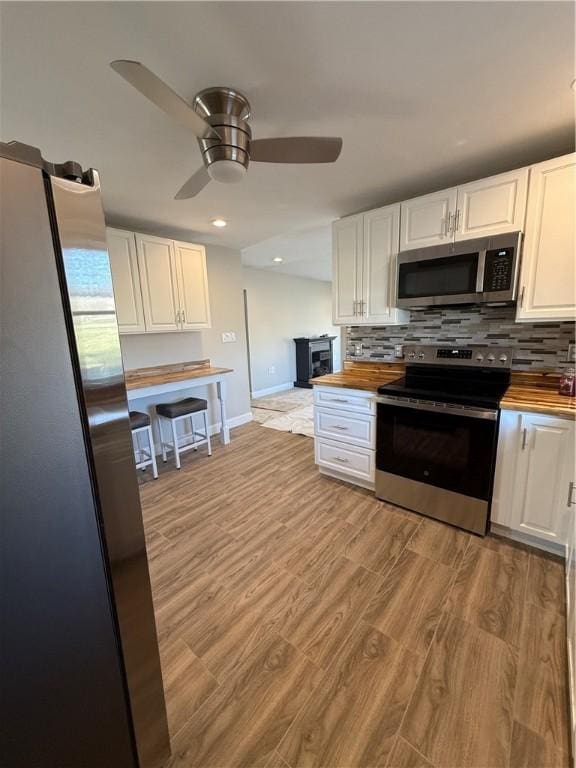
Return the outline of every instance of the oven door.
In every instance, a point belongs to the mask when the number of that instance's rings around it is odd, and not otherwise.
[[[467,409],[442,403],[390,401],[382,396],[377,404],[376,491],[379,497],[481,534],[485,533],[492,491],[498,427],[498,410]]]

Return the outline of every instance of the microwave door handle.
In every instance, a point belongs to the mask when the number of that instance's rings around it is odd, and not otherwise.
[[[478,264],[476,282],[476,293],[482,293],[484,286],[485,263],[486,255],[486,250],[480,250],[478,256]]]

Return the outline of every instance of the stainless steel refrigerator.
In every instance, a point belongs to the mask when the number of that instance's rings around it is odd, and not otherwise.
[[[0,436],[0,582],[1,684],[0,765],[4,768],[157,768],[169,757],[169,738],[142,518],[131,437],[98,174],[70,162],[59,165],[45,162],[38,150],[18,143],[0,144],[1,341],[0,378],[1,429]]]

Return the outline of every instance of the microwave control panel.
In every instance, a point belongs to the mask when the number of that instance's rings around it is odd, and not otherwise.
[[[486,250],[484,280],[484,292],[488,292],[509,291],[512,285],[513,273],[514,251],[513,247]]]

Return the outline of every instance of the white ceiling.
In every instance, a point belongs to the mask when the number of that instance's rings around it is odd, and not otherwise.
[[[317,228],[283,234],[248,247],[242,250],[242,260],[245,265],[257,268],[262,268],[303,277],[326,281],[330,281],[332,275],[331,228],[328,224]],[[274,263],[273,258],[283,258],[282,263]]]
[[[524,164],[572,149],[574,138],[573,113],[574,7],[570,2],[513,2],[427,2],[83,3],[8,3],[1,6],[0,137],[38,145],[48,160],[74,159],[101,172],[106,212],[113,223],[167,232],[244,249],[248,264],[267,267],[276,253],[285,257],[281,270],[327,278],[327,224],[340,216]],[[252,128],[256,137],[316,134],[342,135],[345,147],[337,164],[327,166],[252,165],[245,183],[228,187],[213,183],[193,201],[173,201],[173,195],[201,162],[196,140],[131,88],[107,66],[116,57],[141,60],[189,100],[198,90],[211,85],[235,85],[249,96],[253,110]],[[227,229],[215,231],[209,221],[219,215],[230,221]]]

